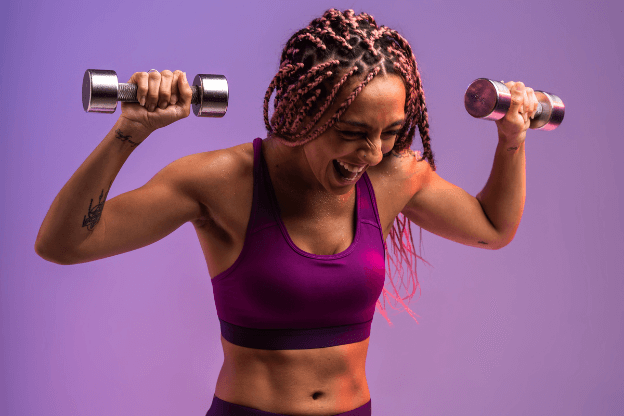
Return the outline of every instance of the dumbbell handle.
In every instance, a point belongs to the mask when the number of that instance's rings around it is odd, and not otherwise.
[[[118,83],[118,92],[117,101],[124,102],[139,102],[137,95],[138,85],[133,83]],[[200,88],[195,85],[190,86],[192,91],[191,104],[200,104]]]

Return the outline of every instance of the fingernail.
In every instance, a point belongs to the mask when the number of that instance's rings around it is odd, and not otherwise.
[[[172,95],[171,98],[171,104],[174,105],[177,101],[177,97],[176,95]]]
[[[152,112],[155,110],[155,105],[153,104],[149,107],[149,111]]]
[[[140,105],[143,106],[145,106],[146,97],[144,96],[142,97],[141,97],[140,101]]]
[[[167,105],[167,102],[161,102],[159,106],[161,109],[165,109]]]

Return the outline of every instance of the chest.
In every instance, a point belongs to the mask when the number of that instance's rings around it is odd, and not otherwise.
[[[307,201],[302,197],[294,197],[276,190],[275,194],[280,210],[280,217],[287,231],[289,237],[295,245],[305,252],[321,255],[331,255],[339,253],[349,248],[354,241],[358,221],[357,198],[354,186],[353,192],[344,200],[338,203],[325,202],[312,199]],[[374,191],[374,197],[383,232],[384,241],[391,230],[394,220],[406,203],[406,197],[400,193],[400,186],[393,186],[374,172],[369,172],[368,175]],[[368,195],[360,195],[360,198],[368,198]]]
[[[279,206],[281,220],[292,243],[305,252],[320,255],[331,255],[343,252],[350,247],[354,240],[357,226],[355,189],[341,204],[321,199],[306,198],[283,191],[278,187],[274,187],[275,197]],[[194,224],[207,264],[211,277],[216,276],[229,268],[237,259],[243,248],[252,208],[253,194],[253,158],[247,175],[237,180],[236,186],[228,187],[232,193],[224,194],[218,201],[212,201],[211,214],[208,219],[200,224]],[[410,199],[413,185],[408,186],[399,179],[399,175],[391,175],[388,170],[379,165],[366,170],[374,192],[375,201],[385,241],[392,228],[395,219]]]

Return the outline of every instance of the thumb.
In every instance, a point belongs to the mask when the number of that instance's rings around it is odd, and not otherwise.
[[[183,72],[183,76],[179,78],[178,83],[179,81],[178,87],[181,93],[181,96],[186,103],[186,101],[190,102],[192,97],[192,90],[188,82],[186,72]]]

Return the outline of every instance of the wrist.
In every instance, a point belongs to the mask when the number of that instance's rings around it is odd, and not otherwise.
[[[513,147],[517,148],[524,143],[526,136],[526,131],[520,133],[512,134],[506,134],[498,130],[498,138],[499,144],[508,147]]]
[[[151,130],[147,128],[142,124],[135,121],[127,118],[122,115],[121,114],[115,125],[115,128],[118,128],[128,134],[133,134],[133,138],[134,137],[141,140],[141,141],[148,137],[154,130]]]
[[[106,136],[105,140],[111,143],[115,143],[115,149],[123,153],[127,153],[128,155],[149,136],[149,132],[142,126],[137,126],[137,123],[131,121],[120,117],[111,130]]]
[[[516,154],[524,149],[524,145],[525,141],[517,137],[511,139],[504,137],[499,136],[499,139],[497,148],[497,152],[500,152],[504,154]]]

